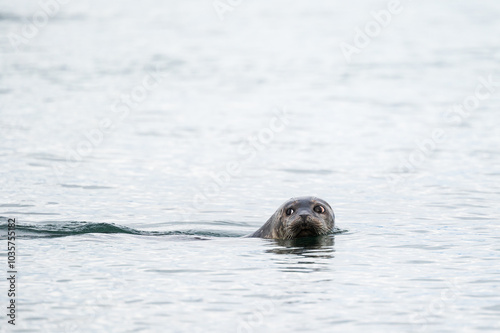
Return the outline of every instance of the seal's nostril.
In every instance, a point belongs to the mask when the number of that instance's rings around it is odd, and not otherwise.
[[[306,220],[309,215],[310,214],[301,214],[300,216],[304,222],[305,220],[306,222]]]

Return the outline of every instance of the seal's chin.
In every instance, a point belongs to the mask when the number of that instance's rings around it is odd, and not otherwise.
[[[308,222],[300,222],[292,225],[291,232],[292,238],[307,237],[317,236],[321,233],[321,229],[317,227],[314,223]]]
[[[318,234],[316,231],[316,230],[309,228],[303,228],[305,229],[301,229],[295,236],[296,237],[306,237],[317,236]]]

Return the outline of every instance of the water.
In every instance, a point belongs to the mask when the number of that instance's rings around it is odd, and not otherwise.
[[[499,64],[500,6],[497,2],[405,1],[389,16],[382,16],[389,3],[382,1],[249,2],[236,3],[220,17],[210,1],[82,1],[56,5],[45,25],[39,3],[23,1],[5,3],[0,10],[0,116],[0,217],[4,250],[7,217],[17,220],[17,315],[15,332],[297,332],[301,331],[398,332],[498,332],[500,328],[500,197]],[[240,237],[258,229],[280,204],[292,196],[316,195],[328,201],[335,210],[337,227],[345,232],[315,239],[284,242]],[[363,39],[357,29],[376,29],[375,16],[386,25]],[[358,48],[346,60],[339,46],[347,44]],[[7,307],[7,283],[0,283],[2,308]],[[13,331],[3,314],[0,331]],[[4,270],[7,276],[6,251],[1,251]],[[23,36],[23,31],[32,33],[20,42],[12,35]],[[35,32],[26,28],[36,18]]]

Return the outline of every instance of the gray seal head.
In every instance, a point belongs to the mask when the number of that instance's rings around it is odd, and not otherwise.
[[[296,198],[292,198],[281,205],[262,227],[248,237],[257,237],[273,239],[291,239],[305,237],[324,235],[333,231],[335,217],[332,209],[328,203],[320,198],[312,197],[300,197]]]

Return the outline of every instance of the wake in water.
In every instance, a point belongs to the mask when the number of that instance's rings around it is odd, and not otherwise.
[[[67,221],[65,222],[58,222],[35,224],[28,224],[16,223],[16,237],[21,238],[52,238],[95,233],[106,234],[126,234],[148,236],[166,236],[179,235],[188,236],[211,237],[238,237],[242,234],[229,234],[226,232],[220,232],[189,230],[181,231],[144,231],[122,226],[112,223],[99,223],[80,221]],[[0,239],[5,239],[7,232],[7,218],[0,216]]]

